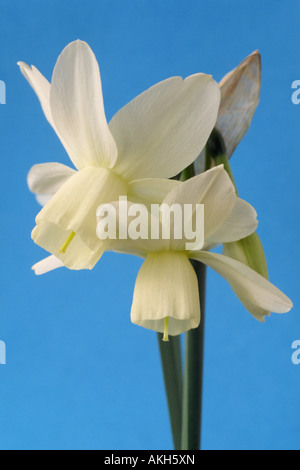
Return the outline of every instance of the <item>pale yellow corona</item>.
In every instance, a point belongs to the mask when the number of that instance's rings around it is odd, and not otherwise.
[[[182,208],[187,204],[205,204],[205,241],[202,249],[190,250],[186,247],[188,239],[185,235],[180,239],[136,239],[133,245],[132,240],[110,240],[111,248],[118,251],[144,256],[145,260],[141,267],[136,280],[131,311],[131,319],[134,324],[163,333],[163,341],[168,341],[168,336],[176,336],[199,326],[201,318],[198,279],[190,260],[198,261],[210,267],[225,278],[247,310],[259,321],[264,321],[269,312],[284,313],[291,309],[292,303],[288,297],[262,276],[245,264],[231,257],[208,251],[218,245],[237,241],[255,232],[257,225],[257,214],[252,206],[237,196],[233,184],[223,166],[219,165],[178,185],[167,194],[162,203],[170,207],[178,203]]]

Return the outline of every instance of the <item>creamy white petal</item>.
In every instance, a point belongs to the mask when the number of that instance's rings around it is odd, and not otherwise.
[[[160,332],[164,332],[164,318],[169,316],[169,335],[176,335],[197,327],[200,322],[200,307],[198,289],[198,281],[194,270],[186,255],[182,253],[178,253],[164,252],[166,253],[152,254],[148,255],[139,272],[136,281],[131,312],[131,318],[132,322],[146,328]]]
[[[109,204],[110,208],[114,207],[116,219],[116,235],[114,239],[108,238],[104,240],[106,251],[114,251],[139,256],[144,258],[149,253],[161,252],[169,249],[170,241],[161,238],[161,226],[159,214],[155,214],[148,210],[146,205],[127,200],[125,201],[116,201]],[[102,209],[99,205],[97,212],[97,220],[99,224],[103,216],[104,220],[107,215],[103,214]],[[97,225],[97,235],[101,240],[101,231]]]
[[[63,262],[55,256],[52,255],[40,261],[34,265],[32,267],[36,275],[41,275],[49,272],[56,269],[64,266]]]
[[[161,245],[159,242],[151,240],[142,240],[144,239],[133,240],[128,238],[123,240],[111,240],[105,241],[105,251],[112,251],[117,253],[133,255],[141,258],[145,258],[150,253],[154,253],[160,250]]]
[[[35,193],[38,201],[43,207],[65,182],[72,176],[77,172],[75,170],[64,165],[59,163],[52,162],[50,163],[46,163],[34,165],[30,170],[27,177],[27,182],[30,190]]]
[[[148,205],[155,204],[161,204],[163,200],[171,190],[178,186],[182,184],[182,182],[177,180],[166,179],[158,178],[146,178],[132,181],[128,184],[128,198],[130,201],[144,204]]]
[[[117,148],[107,124],[104,109],[99,66],[93,53],[87,43],[78,40],[68,45],[60,55],[55,66],[52,79],[50,93],[50,102],[52,117],[56,127],[67,145],[67,151],[75,166],[79,169],[89,165],[110,168],[114,165],[117,157]]]
[[[209,247],[218,245],[222,243],[233,242],[241,239],[253,233],[257,228],[258,223],[257,218],[257,214],[254,208],[248,203],[240,198],[236,198],[235,204],[230,214],[216,231],[209,237],[205,241],[205,247]]]
[[[221,102],[216,127],[221,133],[225,143],[226,147],[227,156],[230,157],[236,147],[246,133],[250,125],[254,113],[259,101],[259,97],[261,81],[261,60],[259,52],[255,51],[240,63],[239,66],[225,76],[220,82],[221,96]]]
[[[205,239],[211,236],[221,225],[231,213],[235,204],[236,196],[234,187],[227,173],[224,169],[222,165],[220,165],[188,180],[173,189],[162,202],[169,205],[178,204],[182,206],[186,204],[192,204],[194,209],[196,204],[204,204],[204,227]],[[175,249],[183,249],[187,240],[183,240],[173,241],[171,246]]]
[[[45,194],[36,194],[36,199],[39,204],[43,207],[49,202],[53,195]]]
[[[172,77],[155,85],[137,97],[124,107],[114,116],[109,125],[118,147],[118,158],[115,168],[117,172],[129,181],[133,179],[156,177],[168,178],[174,176],[194,161],[204,146],[216,122],[220,99],[220,91],[218,86],[211,76],[203,74],[198,74],[187,77],[184,81],[181,77]]]
[[[103,251],[103,244],[96,235],[96,212],[99,205],[105,203],[116,200],[121,195],[126,195],[127,189],[127,184],[109,170],[101,168],[88,167],[83,170],[77,172],[56,192],[52,198],[40,212],[36,219],[36,226],[32,233],[33,240],[39,245],[63,261],[64,265],[72,269],[92,268],[94,263],[98,260]],[[62,252],[61,248],[73,232],[76,237],[70,241],[66,250]]]
[[[17,62],[23,75],[27,80],[35,92],[40,102],[42,108],[44,112],[46,118],[54,130],[61,141],[66,150],[68,154],[70,150],[67,143],[60,134],[55,125],[52,116],[50,104],[50,90],[51,86],[48,80],[33,66],[29,66],[23,62]]]
[[[263,321],[265,312],[286,313],[292,308],[293,304],[287,296],[271,283],[244,264],[226,256],[214,253],[201,251],[197,252],[190,252],[190,257],[199,261],[209,266],[217,272],[228,281],[237,296],[249,312],[258,320]]]

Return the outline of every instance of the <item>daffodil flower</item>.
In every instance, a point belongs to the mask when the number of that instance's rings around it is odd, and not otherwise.
[[[36,190],[41,203],[51,197],[38,215],[32,237],[35,242],[60,259],[65,266],[73,269],[92,268],[104,251],[103,243],[96,237],[96,210],[99,204],[116,200],[121,195],[127,195],[131,198],[140,197],[150,201],[158,198],[157,193],[164,196],[177,182],[157,179],[173,177],[194,161],[204,146],[215,124],[220,100],[220,89],[210,75],[196,74],[188,77],[184,80],[180,77],[172,77],[151,87],[117,112],[108,125],[105,117],[99,68],[93,52],[85,42],[75,41],[67,46],[58,58],[50,84],[35,67],[30,67],[23,62],[19,63],[22,72],[36,92],[46,117],[54,129],[78,171],[54,163],[33,167],[29,179],[32,187],[39,186]],[[43,183],[40,178],[42,172],[45,177]],[[56,192],[55,184],[62,185]]]
[[[111,240],[111,249],[143,256],[145,260],[138,274],[135,287],[131,312],[132,323],[163,333],[166,341],[169,335],[177,335],[198,326],[200,321],[200,309],[197,278],[189,259],[199,261],[212,268],[228,281],[237,296],[247,309],[256,319],[263,321],[267,310],[283,314],[291,309],[292,303],[282,292],[260,275],[242,263],[230,257],[207,251],[212,247],[225,242],[238,240],[254,232],[257,226],[256,212],[251,205],[236,196],[234,187],[224,168],[220,165],[185,182],[171,190],[162,203],[170,205],[179,204],[183,207],[187,204],[204,204],[205,221],[204,226],[205,242],[202,250],[187,251],[184,237],[180,240],[149,239],[127,240]]]

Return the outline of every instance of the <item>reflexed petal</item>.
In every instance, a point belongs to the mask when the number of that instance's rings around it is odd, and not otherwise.
[[[36,275],[41,275],[49,272],[56,269],[64,266],[64,265],[61,260],[56,257],[52,255],[40,261],[33,266],[32,267]]]
[[[50,199],[67,180],[76,173],[76,171],[62,164],[53,162],[54,163],[47,163],[34,165],[30,170],[28,174],[27,181],[29,188],[32,192],[36,194],[38,202],[43,206],[47,203]]]
[[[204,204],[204,225],[205,239],[217,231],[217,230],[230,214],[235,204],[236,199],[235,190],[229,177],[222,165],[216,167],[186,181],[172,190],[166,197],[163,202],[170,206],[177,203],[183,206],[185,204]],[[177,249],[184,249],[185,240],[182,240],[181,246],[179,242]]]
[[[239,66],[225,76],[220,83],[221,93],[221,102],[216,127],[221,134],[225,142],[228,159],[240,141],[246,133],[250,125],[254,113],[259,101],[260,86],[261,78],[261,58],[257,50],[240,63]]]
[[[228,281],[237,296],[249,312],[260,321],[264,321],[264,316],[266,312],[285,313],[289,311],[293,305],[289,298],[263,277],[242,263],[226,256],[214,253],[200,251],[198,252],[190,252],[190,257],[199,261],[209,266],[217,272]]]
[[[50,93],[50,102],[52,117],[56,127],[67,145],[66,149],[75,166],[79,169],[89,165],[110,168],[114,165],[117,157],[117,150],[116,145],[108,127],[104,111],[100,74],[98,64],[94,55],[87,43],[78,40],[68,45],[58,58],[53,74]]]
[[[53,128],[55,129],[55,126],[52,117],[50,106],[50,84],[46,78],[33,66],[29,66],[23,62],[18,62],[21,72],[27,80],[35,92],[39,100],[43,110],[46,118]]]
[[[47,79],[33,66],[29,66],[23,62],[17,62],[23,75],[27,80],[35,92],[40,102],[42,108],[44,112],[46,118],[54,130],[61,141],[67,152],[69,155],[69,148],[67,144],[62,137],[56,127],[53,120],[50,105],[50,90],[51,86]]]
[[[131,318],[132,322],[146,328],[160,332],[164,332],[164,318],[169,316],[169,335],[176,335],[197,327],[200,322],[200,309],[197,278],[194,270],[186,255],[181,253],[174,253],[167,252],[148,255],[139,272],[136,282],[131,313]]]
[[[99,255],[103,250],[103,244],[96,236],[96,211],[99,205],[105,203],[116,200],[121,195],[126,195],[127,189],[127,184],[109,170],[92,167],[88,167],[75,173],[55,194],[38,215],[36,219],[36,226],[32,233],[32,237],[36,243],[63,261],[64,265],[73,269],[92,268],[94,263],[99,259]],[[63,254],[60,250],[73,231],[76,235]]]
[[[236,201],[232,211],[219,228],[209,237],[205,241],[205,247],[215,246],[224,243],[237,241],[253,233],[256,229],[258,224],[256,211],[254,209],[250,204],[240,198],[236,198]]]
[[[137,97],[124,107],[114,116],[109,125],[118,147],[118,158],[115,168],[117,172],[129,181],[133,179],[155,177],[168,178],[174,176],[194,161],[204,146],[216,122],[220,97],[220,89],[212,77],[204,74],[197,74],[188,77],[184,80],[180,77],[172,77],[155,85]]]

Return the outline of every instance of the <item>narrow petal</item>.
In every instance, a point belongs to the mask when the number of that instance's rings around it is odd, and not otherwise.
[[[179,204],[183,207],[186,204],[191,204],[195,207],[196,204],[204,204],[204,231],[206,239],[216,232],[221,225],[231,213],[235,204],[236,199],[235,190],[229,177],[222,165],[216,167],[186,181],[172,190],[166,197],[163,202],[168,205]],[[184,249],[185,239],[178,241],[176,249]]]
[[[264,321],[265,312],[285,313],[289,311],[293,305],[289,298],[271,283],[244,264],[226,256],[214,253],[201,251],[197,252],[190,252],[190,257],[199,261],[209,266],[217,272],[228,281],[237,296],[249,312],[260,321]]]
[[[48,80],[33,66],[29,66],[23,62],[18,62],[20,70],[23,75],[27,80],[35,92],[40,102],[41,106],[48,121],[55,130],[55,126],[52,117],[50,106],[50,84]]]
[[[35,193],[38,201],[43,207],[68,179],[76,173],[76,171],[64,165],[59,163],[52,162],[50,163],[46,163],[34,165],[30,170],[27,177],[27,182],[30,190]]]
[[[205,247],[210,247],[229,242],[234,242],[248,236],[254,232],[257,228],[258,223],[257,218],[257,214],[254,208],[248,203],[240,198],[236,198],[235,204],[230,214],[216,231],[209,237],[205,241]]]
[[[167,252],[148,255],[139,272],[136,282],[131,313],[131,318],[132,322],[146,328],[160,332],[164,332],[164,318],[169,317],[169,335],[176,335],[197,327],[200,322],[200,307],[198,291],[198,281],[194,270],[186,255],[181,253],[174,253]]]
[[[98,64],[94,55],[87,43],[78,40],[68,45],[58,58],[53,74],[50,93],[50,102],[52,117],[56,127],[67,145],[67,151],[75,166],[79,169],[89,165],[110,168],[114,165],[117,157],[117,150],[116,145],[108,127],[104,110],[101,81]]]
[[[33,66],[29,66],[23,62],[18,62],[21,72],[27,80],[35,92],[40,102],[42,108],[44,112],[46,118],[50,124],[53,128],[69,155],[70,150],[68,146],[67,142],[65,142],[62,136],[57,129],[54,123],[52,116],[50,104],[50,90],[51,86],[48,80]]]
[[[178,186],[182,184],[182,182],[175,180],[166,179],[158,178],[143,178],[145,179],[137,180],[133,181],[128,184],[128,199],[133,202],[143,203],[148,205],[155,204],[161,204],[163,200],[171,190]]]
[[[240,63],[239,66],[225,76],[220,82],[221,94],[221,102],[216,127],[222,135],[225,142],[228,159],[246,133],[250,125],[254,113],[259,101],[259,97],[261,80],[261,60],[259,52],[255,51]]]
[[[56,269],[64,266],[63,262],[55,256],[52,255],[40,261],[33,266],[32,267],[36,275],[41,275],[49,272]]]
[[[204,147],[216,121],[220,99],[220,89],[212,77],[204,74],[197,74],[188,77],[184,80],[180,77],[170,78],[155,85],[137,97],[124,107],[114,116],[109,125],[118,147],[118,158],[115,168],[117,172],[129,181],[135,179],[154,177],[168,178],[174,176],[194,161]]]

